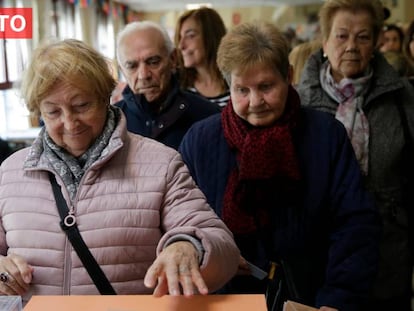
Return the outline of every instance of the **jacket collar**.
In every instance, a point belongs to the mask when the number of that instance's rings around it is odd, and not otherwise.
[[[379,51],[375,51],[370,64],[373,69],[373,74],[372,81],[370,85],[371,90],[368,94],[364,106],[370,103],[372,100],[385,93],[395,91],[404,87],[402,80],[395,71],[388,63],[384,57]],[[300,84],[300,89],[312,89],[317,88],[321,89],[319,77],[319,72],[322,64],[325,60],[321,49],[311,55],[303,71],[302,80]]]
[[[133,111],[134,113],[138,113],[143,110],[146,113],[152,115],[154,114],[153,109],[150,109],[151,102],[150,104],[142,94],[134,94],[128,84],[124,89],[122,93],[124,99],[129,110]],[[164,101],[159,105],[160,107],[157,114],[163,111],[171,106],[173,102],[179,91],[179,83],[176,75],[172,75],[170,82],[170,88]]]

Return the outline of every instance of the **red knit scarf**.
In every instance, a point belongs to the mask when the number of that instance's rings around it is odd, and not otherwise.
[[[266,227],[269,222],[269,215],[268,211],[278,205],[277,194],[283,191],[291,191],[287,185],[291,185],[291,181],[296,182],[300,181],[300,172],[294,145],[292,139],[292,130],[298,125],[300,104],[299,96],[293,87],[289,87],[289,91],[284,114],[270,127],[263,128],[250,125],[235,114],[231,102],[224,108],[222,114],[222,123],[225,137],[231,149],[236,150],[238,165],[229,175],[223,200],[222,217],[229,228],[234,234],[247,234],[257,231],[258,227]]]

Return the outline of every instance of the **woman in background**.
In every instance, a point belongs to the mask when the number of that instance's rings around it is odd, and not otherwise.
[[[186,11],[179,19],[176,26],[175,35],[175,44],[179,51],[180,73],[180,80],[182,88],[206,98],[212,102],[217,103],[220,107],[224,107],[228,103],[229,97],[228,87],[219,70],[216,63],[217,50],[222,37],[226,34],[226,29],[223,21],[220,16],[214,9],[203,7],[198,9]]]
[[[409,65],[407,71],[407,75],[411,83],[414,84],[414,19],[409,25],[407,29],[403,46],[403,52],[406,58]]]
[[[292,85],[296,87],[300,80],[304,66],[310,55],[321,48],[321,43],[317,40],[313,40],[305,42],[299,44],[294,47],[289,54],[289,61],[293,68],[293,74]]]
[[[334,118],[340,120],[346,128],[364,176],[365,185],[375,197],[377,206],[382,216],[383,230],[378,274],[367,310],[411,310],[412,251],[409,244],[410,220],[409,214],[414,206],[413,189],[406,186],[413,183],[414,175],[409,171],[414,155],[408,153],[414,138],[414,90],[407,80],[399,75],[376,49],[378,37],[383,25],[383,6],[379,0],[326,0],[320,11],[320,21],[323,45],[323,50],[315,53],[310,57],[303,71],[302,79],[298,87],[303,105],[327,112]]]
[[[392,24],[390,24],[383,27],[382,41],[382,45],[380,46],[380,50],[382,53],[390,51],[402,53],[402,50],[404,39],[404,34],[401,28],[396,25]]]

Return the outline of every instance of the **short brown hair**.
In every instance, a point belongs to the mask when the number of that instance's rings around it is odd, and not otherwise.
[[[273,24],[266,22],[254,22],[252,23],[245,23],[235,27],[224,36],[219,47],[218,52],[217,60],[219,68],[229,84],[232,71],[237,69],[242,71],[247,70],[258,64],[264,64],[269,66],[281,74],[283,78],[287,78],[289,71],[289,62],[288,58],[289,50],[289,46],[282,32]]]
[[[108,60],[98,52],[83,42],[75,39],[67,39],[60,41],[47,42],[36,48],[34,52],[30,63],[23,76],[21,88],[21,94],[24,99],[29,111],[36,115],[40,115],[39,104],[53,89],[56,84],[61,82],[66,83],[86,92],[94,95],[98,101],[104,105],[109,104],[111,93],[116,84],[111,72]]]
[[[384,13],[383,6],[379,0],[326,0],[322,6],[319,12],[319,18],[321,30],[322,38],[324,42],[328,39],[332,25],[333,18],[338,11],[352,11],[350,12],[364,11],[368,12],[371,16],[372,27],[374,38],[374,45],[377,41],[383,25],[384,17]]]

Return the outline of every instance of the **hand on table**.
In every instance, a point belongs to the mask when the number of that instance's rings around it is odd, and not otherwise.
[[[5,295],[23,295],[28,289],[30,283],[32,279],[32,274],[34,269],[20,256],[13,254],[6,256],[0,256],[0,294]]]
[[[198,252],[191,242],[185,241],[178,241],[167,246],[160,254],[147,271],[144,281],[145,286],[151,288],[155,287],[153,295],[159,297],[168,294],[175,296],[181,295],[181,286],[184,296],[190,296],[196,293],[208,294],[208,289],[200,272],[198,256]]]

